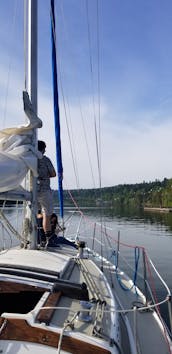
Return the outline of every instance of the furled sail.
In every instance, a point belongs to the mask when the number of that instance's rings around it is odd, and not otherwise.
[[[63,177],[63,171],[62,160],[61,147],[60,126],[59,104],[58,99],[58,94],[57,73],[57,68],[56,53],[55,32],[55,26],[54,5],[54,0],[51,0],[51,25],[52,45],[52,60],[53,80],[53,85],[54,105],[54,114],[55,126],[56,146],[57,161],[58,179],[58,191],[59,195],[60,213],[61,218],[63,218],[63,187],[62,183]]]
[[[37,158],[41,157],[39,152],[35,151],[35,148],[32,144],[32,137],[33,129],[42,127],[42,122],[37,116],[33,110],[29,97],[27,92],[23,92],[24,110],[28,120],[28,124],[18,127],[13,127],[5,129],[0,131],[0,193],[16,189],[20,186],[29,169],[31,169],[34,175],[37,176]]]

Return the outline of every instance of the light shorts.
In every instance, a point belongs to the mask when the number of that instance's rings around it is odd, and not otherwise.
[[[40,209],[41,211],[47,215],[51,215],[53,212],[53,194],[51,190],[47,190],[47,191],[38,192],[37,198],[38,202],[38,210]]]

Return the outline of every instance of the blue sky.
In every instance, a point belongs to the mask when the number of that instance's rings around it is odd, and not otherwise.
[[[97,170],[96,151],[94,129],[94,117],[98,118],[99,106],[100,102],[101,136],[101,164],[102,168],[101,181],[102,186],[110,186],[126,183],[136,183],[172,177],[171,159],[172,143],[171,135],[172,129],[172,6],[171,0],[103,0],[98,0],[99,26],[99,34],[97,38],[97,0],[56,0],[56,15],[59,81],[62,140],[62,149],[64,172],[64,188],[90,188],[99,186],[99,180]],[[23,123],[25,119],[22,110],[22,92],[24,85],[23,26],[23,0],[0,0],[0,7],[0,98],[1,117],[0,128]],[[38,114],[43,119],[44,125],[38,136],[47,142],[47,154],[55,163],[55,153],[51,75],[51,61],[49,7],[49,0],[39,1],[39,91]],[[77,183],[74,172],[66,122],[70,131],[78,178]],[[89,49],[87,13],[88,8],[91,52]],[[82,118],[86,129],[88,147],[85,141]],[[98,88],[98,72],[100,76],[100,92]],[[88,148],[92,167],[91,173],[88,152]],[[98,58],[97,43],[99,43],[99,62]],[[55,179],[51,185],[56,188],[56,183]]]

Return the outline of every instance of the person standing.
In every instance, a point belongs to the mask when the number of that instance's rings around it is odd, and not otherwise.
[[[43,228],[45,235],[45,239],[41,241],[44,243],[50,238],[52,233],[51,228],[51,217],[53,210],[53,194],[50,185],[50,178],[54,177],[56,176],[56,172],[54,167],[51,161],[48,157],[44,155],[45,153],[46,145],[44,141],[38,140],[38,149],[42,154],[42,158],[38,159],[38,170],[37,189],[38,209],[42,211],[41,212],[43,216]]]

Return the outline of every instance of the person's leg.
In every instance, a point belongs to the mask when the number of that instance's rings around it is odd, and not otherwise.
[[[56,228],[58,223],[58,219],[56,214],[54,212],[51,216],[50,220],[51,224],[51,229],[52,233],[55,233],[56,232]]]
[[[51,215],[47,215],[45,211],[43,213],[43,228],[45,233],[50,232],[51,232],[51,223],[50,218],[51,220]]]
[[[39,244],[43,243],[41,242],[46,242],[45,231],[44,233],[43,226],[43,215],[41,211],[42,210],[38,210],[37,219],[37,226],[38,232],[37,237],[38,235],[37,242]]]
[[[43,223],[43,229],[45,233],[47,239],[48,238],[50,237],[52,233],[51,226],[51,217],[53,210],[53,201],[52,192],[50,191],[46,191],[42,193],[42,205]]]

